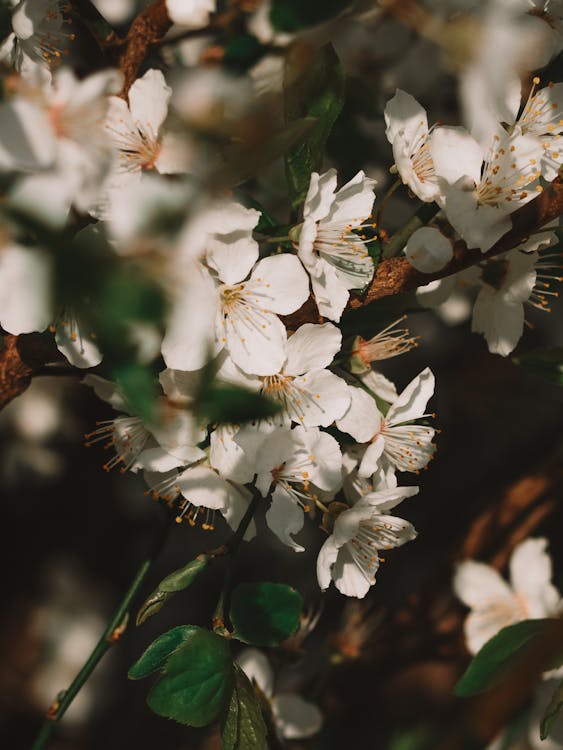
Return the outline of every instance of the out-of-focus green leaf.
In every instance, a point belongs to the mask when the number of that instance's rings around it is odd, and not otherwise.
[[[167,659],[189,636],[197,627],[189,625],[183,625],[174,628],[164,633],[154,640],[147,648],[141,656],[132,666],[129,670],[128,675],[129,679],[135,680],[142,679],[151,674],[162,667]]]
[[[515,363],[518,364],[534,374],[558,385],[563,385],[563,347],[544,348],[538,349],[512,358]]]
[[[556,688],[540,722],[540,737],[543,742],[549,735],[553,725],[563,707],[563,682],[562,680]]]
[[[264,48],[254,36],[247,34],[243,34],[232,39],[226,46],[223,61],[232,68],[242,71],[244,71],[256,63],[263,54]]]
[[[267,730],[262,714],[259,700],[251,683],[239,666],[235,664],[234,671],[234,685],[229,705],[223,716],[221,727],[222,750],[267,750],[266,738]]]
[[[286,173],[292,206],[297,209],[303,203],[309,186],[311,172],[321,170],[326,142],[336,119],[342,109],[344,98],[344,77],[341,65],[332,45],[328,43],[319,49],[304,43],[298,43],[290,48],[286,57],[284,76],[285,116],[288,123],[304,117],[313,117],[317,119],[316,125],[309,134],[287,152],[285,157]]]
[[[120,364],[113,368],[113,378],[121,389],[132,411],[146,422],[151,422],[153,418],[155,401],[157,393],[156,381],[152,372],[144,365],[135,361]]]
[[[218,423],[231,423],[237,424],[269,417],[279,413],[281,404],[260,394],[235,385],[224,385],[213,381],[204,383],[195,403],[195,410],[197,414],[209,422]]]
[[[551,621],[547,619],[536,619],[523,621],[504,628],[486,643],[475,656],[464,674],[458,682],[455,688],[455,695],[460,696],[471,696],[482,692],[499,683],[519,660],[522,649],[536,638],[542,638],[546,627]]]
[[[233,666],[228,643],[224,638],[201,628],[194,628],[186,637],[185,641],[168,657],[161,676],[152,689],[147,699],[148,706],[157,714],[191,726],[199,727],[209,725],[226,706],[232,693],[233,677]]]
[[[279,30],[293,32],[307,26],[316,25],[338,14],[349,4],[349,0],[305,0],[273,0],[270,15],[270,19],[274,27]]]
[[[278,645],[292,635],[298,627],[302,604],[302,598],[296,590],[285,584],[262,582],[241,584],[235,588],[231,596],[230,619],[234,628],[233,636],[244,642],[258,646],[273,646]]]
[[[258,174],[264,167],[285,154],[292,148],[304,141],[315,128],[317,121],[316,117],[303,117],[290,123],[280,131],[266,134],[261,141],[253,141],[251,145],[246,146],[238,144],[231,154],[227,153],[225,163],[221,165],[220,171],[212,178],[215,182],[229,186],[239,185],[251,177]]]

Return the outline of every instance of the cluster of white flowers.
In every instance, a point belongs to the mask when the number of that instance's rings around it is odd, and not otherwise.
[[[559,147],[563,125],[563,84],[550,84],[538,91],[539,79],[534,77],[532,89],[518,117],[514,116],[509,124],[496,122],[486,137],[478,142],[465,128],[437,125],[429,129],[426,111],[413,97],[399,90],[385,108],[386,134],[392,146],[396,167],[402,180],[417,197],[426,202],[436,202],[440,210],[438,218],[444,216],[455,231],[455,236],[444,236],[437,227],[428,226],[417,230],[408,240],[404,251],[410,263],[422,273],[433,273],[441,270],[452,260],[454,239],[461,238],[469,248],[479,248],[484,255],[512,228],[511,214],[544,190],[543,184],[554,179],[563,161],[563,151]],[[472,329],[485,335],[490,351],[506,356],[514,349],[522,334],[525,321],[524,304],[549,311],[548,297],[556,293],[549,288],[554,281],[559,281],[560,254],[539,251],[558,242],[557,235],[546,227],[546,231],[532,237],[518,247],[490,258],[485,257],[479,266],[434,282],[420,289],[419,296],[424,305],[433,306],[444,303],[459,283],[476,287],[479,293],[474,306]]]
[[[145,359],[163,359],[156,422],[147,425],[133,413],[119,388],[95,375],[85,377],[98,395],[124,414],[99,426],[87,439],[114,449],[105,467],[145,472],[150,494],[178,507],[178,519],[212,528],[216,510],[236,529],[254,491],[270,503],[265,516],[270,529],[291,549],[304,550],[297,538],[307,518],[316,518],[328,536],[318,556],[318,581],[323,590],[333,581],[343,594],[362,598],[374,582],[384,551],[401,545],[417,536],[413,526],[390,511],[419,488],[397,485],[397,473],[420,472],[433,457],[435,429],[428,425],[427,404],[434,391],[434,376],[427,367],[398,394],[393,383],[371,369],[372,362],[405,352],[415,343],[406,329],[390,327],[371,340],[343,344],[339,324],[352,292],[367,287],[375,271],[370,249],[375,182],[362,171],[337,190],[337,171],[313,172],[302,210],[303,222],[290,227],[279,245],[256,231],[262,214],[223,193],[210,195],[191,178],[198,157],[184,125],[201,126],[209,113],[207,79],[171,86],[162,70],[150,68],[123,95],[121,74],[113,68],[78,78],[64,63],[74,37],[69,3],[51,0],[21,0],[13,10],[13,32],[3,45],[3,57],[18,70],[0,107],[0,170],[11,178],[5,204],[59,231],[76,215],[98,222],[116,255],[146,269],[162,289],[168,303],[164,331]],[[402,181],[424,202],[436,202],[444,218],[469,247],[486,252],[511,228],[511,212],[532,199],[555,174],[563,160],[559,144],[563,130],[563,83],[536,90],[537,80],[519,116],[494,128],[485,150],[463,127],[428,126],[427,114],[413,97],[399,90],[385,108],[386,131]],[[74,310],[53,301],[53,255],[7,224],[0,241],[0,324],[14,334],[53,329],[58,347],[76,367],[93,367],[103,360],[93,332],[86,330]],[[473,329],[485,333],[491,350],[507,355],[522,334],[525,301],[545,308],[546,278],[555,263],[539,251],[555,237],[548,230],[521,247],[483,262],[472,274],[480,288],[475,307]],[[243,424],[204,424],[191,407],[211,361],[218,380],[267,396],[280,405],[277,416]],[[431,225],[411,236],[403,252],[413,265],[425,274],[440,271],[453,257],[452,241]],[[215,7],[213,0],[167,1],[173,23],[187,30],[204,27]],[[295,314],[312,295],[324,322],[289,326],[283,317]],[[189,204],[191,209],[176,232],[157,228],[160,209],[176,212]],[[425,293],[442,299],[459,278],[454,276]],[[134,4],[124,3],[120,11],[126,18]]]

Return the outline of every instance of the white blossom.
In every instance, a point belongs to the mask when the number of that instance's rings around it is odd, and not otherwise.
[[[547,549],[547,540],[543,538],[526,539],[516,546],[510,559],[510,584],[506,582],[494,568],[486,564],[470,560],[463,561],[458,565],[453,583],[455,593],[471,610],[465,621],[464,629],[467,646],[471,653],[477,653],[483,645],[505,627],[523,620],[555,616],[560,609],[560,594],[552,583],[552,564]]]
[[[317,562],[317,575],[320,587],[324,590],[328,588],[332,579],[341,593],[347,596],[363,598],[375,581],[375,576],[381,561],[380,552],[400,546],[416,537],[416,532],[411,523],[386,513],[405,499],[418,493],[418,487],[399,488],[380,490],[360,500],[352,507],[340,513],[334,523],[334,530],[321,548]]]
[[[336,170],[332,169],[320,175],[313,172],[303,211],[304,221],[301,226],[297,244],[299,257],[310,275],[313,292],[320,314],[332,320],[339,321],[349,298],[349,290],[363,287],[372,279],[374,268],[373,261],[366,248],[366,239],[363,233],[364,222],[369,219],[374,199],[373,189],[375,181],[367,178],[362,171],[336,192],[337,176]]]

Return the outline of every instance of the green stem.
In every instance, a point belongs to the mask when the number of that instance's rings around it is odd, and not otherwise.
[[[107,651],[119,640],[127,625],[131,605],[161,549],[169,530],[168,523],[164,532],[151,554],[147,555],[138,568],[134,578],[99,640],[78,674],[68,688],[59,694],[50,708],[39,733],[36,738],[30,750],[43,750],[53,733],[57,722],[59,722],[91,675],[98,664]]]
[[[235,555],[241,543],[253,517],[257,507],[261,499],[260,493],[254,488],[254,495],[239,525],[234,533],[224,546],[221,553],[223,555]],[[231,563],[228,567],[215,611],[213,617],[214,630],[222,632],[225,630],[225,614],[227,601],[227,596],[230,586],[232,578],[233,567]]]
[[[425,225],[437,214],[440,209],[435,203],[426,203],[419,210],[402,228],[398,230],[384,246],[383,254],[384,258],[389,258],[394,257],[402,251],[411,235],[418,229]]]
[[[375,222],[377,230],[379,230],[382,216],[385,207],[387,203],[390,198],[403,183],[400,177],[395,180],[395,181],[384,196],[380,205],[377,211]]]

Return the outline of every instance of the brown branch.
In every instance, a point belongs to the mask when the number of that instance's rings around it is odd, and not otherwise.
[[[563,213],[563,182],[557,177],[538,197],[516,210],[512,215],[512,229],[499,240],[488,252],[483,254],[479,249],[469,249],[463,240],[458,240],[454,245],[454,256],[451,262],[440,271],[434,274],[424,274],[416,270],[405,257],[385,259],[378,264],[374,277],[367,291],[360,297],[352,296],[348,304],[349,308],[356,309],[384,297],[414,290],[435,280],[449,276],[516,247],[528,239],[531,234],[558,217]],[[286,326],[293,329],[306,322],[315,322],[319,320],[319,315],[314,302],[311,298],[296,312],[284,319]]]
[[[132,23],[124,41],[124,51],[120,54],[118,67],[122,71],[124,78],[123,96],[125,96],[129,89],[136,79],[140,68],[147,56],[152,46],[160,42],[171,27],[172,23],[168,15],[165,0],[154,0],[154,2],[138,15]]]
[[[57,352],[52,337],[39,334],[27,334],[18,336],[11,334],[7,334],[2,339],[2,349],[0,353],[0,409],[27,389],[34,374],[48,361],[56,358]]]

